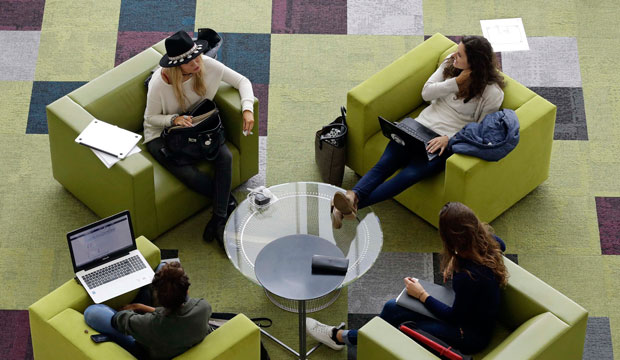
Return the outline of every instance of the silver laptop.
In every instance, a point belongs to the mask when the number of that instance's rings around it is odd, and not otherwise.
[[[95,303],[100,303],[140,287],[151,283],[154,275],[153,271],[142,255],[137,249],[132,227],[129,211],[124,211],[68,233],[67,238],[75,274]]]

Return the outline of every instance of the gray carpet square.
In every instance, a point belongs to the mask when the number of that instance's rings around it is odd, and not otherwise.
[[[579,58],[576,38],[568,37],[528,37],[529,51],[502,52],[502,66],[505,73],[527,87],[582,87]]]
[[[588,140],[588,136],[583,91],[581,87],[577,88],[567,87],[531,87],[532,90],[557,106],[557,112],[554,135],[554,140]]]
[[[348,313],[362,313],[379,314],[384,303],[398,295],[404,287],[403,277],[412,276],[429,281],[433,281],[433,275],[432,254],[428,253],[412,253],[390,252],[382,252],[371,269],[362,277],[351,284],[348,288]]]
[[[347,1],[347,34],[392,35],[423,35],[423,4],[422,0],[358,0],[358,1]]]
[[[40,31],[0,31],[0,40],[3,50],[0,54],[0,65],[3,69],[0,73],[0,81],[33,81],[34,79],[40,39]]]
[[[586,336],[583,357],[584,360],[610,360],[614,359],[609,317],[589,317],[588,319]]]

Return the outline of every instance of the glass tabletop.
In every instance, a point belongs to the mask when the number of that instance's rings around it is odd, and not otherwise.
[[[330,206],[334,194],[344,189],[327,184],[312,182],[298,182],[276,185],[268,188],[275,197],[267,206],[258,207],[245,198],[230,216],[225,228],[224,239],[226,253],[233,264],[242,274],[259,285],[254,272],[254,263],[258,254],[264,246],[274,240],[284,236],[296,234],[307,234],[319,236],[337,245],[349,260],[349,267],[345,278],[341,286],[345,286],[360,277],[372,267],[382,248],[383,236],[378,218],[370,208],[359,209],[356,220],[344,220],[342,229],[332,229]]]

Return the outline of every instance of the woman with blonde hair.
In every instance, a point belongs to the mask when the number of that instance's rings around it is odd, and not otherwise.
[[[144,137],[147,148],[154,158],[188,187],[200,194],[213,199],[213,216],[203,232],[203,239],[208,242],[216,238],[219,244],[223,246],[223,232],[227,218],[236,203],[231,195],[232,163],[232,154],[223,143],[213,161],[215,173],[213,178],[205,172],[201,171],[193,164],[182,165],[165,156],[165,145],[160,136],[165,128],[173,126],[192,127],[192,117],[183,114],[204,99],[213,99],[222,81],[227,83],[239,90],[242,112],[238,115],[243,124],[243,132],[247,137],[254,125],[254,116],[253,112],[254,96],[250,81],[245,77],[212,58],[202,54],[209,49],[207,40],[193,41],[187,33],[181,30],[165,40],[166,53],[160,61],[160,67],[154,72],[148,87],[147,102],[144,117]]]
[[[430,312],[440,320],[432,319],[398,305],[394,299],[388,301],[379,316],[396,327],[407,321],[414,321],[417,328],[437,337],[454,347],[465,353],[477,353],[488,345],[498,315],[500,302],[500,288],[506,286],[508,279],[508,273],[504,265],[502,253],[505,249],[505,244],[500,238],[494,235],[491,226],[480,221],[470,208],[461,203],[449,202],[440,210],[439,231],[443,244],[441,267],[445,281],[451,278],[455,297],[453,305],[447,305],[429,295],[419,282],[410,277],[404,279],[408,294],[420,300]],[[336,350],[342,349],[344,345],[357,345],[357,330],[339,330],[332,326],[326,325],[307,317],[307,332],[317,340]]]

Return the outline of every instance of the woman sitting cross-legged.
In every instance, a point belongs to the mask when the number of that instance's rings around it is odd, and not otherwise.
[[[156,299],[162,307],[152,307],[153,301],[148,286],[141,289],[134,303],[126,305],[118,312],[106,305],[100,304],[91,305],[84,311],[85,322],[94,329],[110,337],[114,341],[137,358],[168,359],[176,356],[186,351],[203,340],[212,330],[208,323],[212,312],[211,305],[203,299],[188,298],[190,282],[179,261],[166,264],[161,264],[157,269],[151,285]]]
[[[453,202],[445,205],[440,212],[439,231],[443,246],[441,266],[445,280],[452,277],[452,285],[455,295],[453,306],[447,305],[429,295],[418,281],[409,277],[404,279],[408,294],[420,300],[430,312],[440,320],[430,318],[400,306],[392,299],[385,304],[379,316],[396,327],[407,321],[414,321],[416,327],[439,338],[464,353],[477,353],[488,345],[498,315],[500,302],[500,288],[507,284],[508,274],[504,265],[502,253],[505,249],[505,243],[492,233],[490,226],[480,221],[470,208],[458,202]],[[307,317],[306,324],[308,333],[317,340],[336,350],[342,349],[344,345],[357,345],[357,330],[339,330],[332,326],[326,325]]]
[[[446,58],[436,71],[429,77],[422,90],[422,99],[432,103],[422,111],[416,119],[406,118],[403,123],[417,122],[440,135],[430,140],[426,148],[427,152],[439,154],[433,160],[429,161],[426,154],[412,154],[393,140],[389,142],[380,159],[358,182],[350,191],[335,193],[332,204],[332,219],[334,228],[341,228],[343,219],[355,219],[358,208],[366,207],[393,197],[420,181],[436,174],[444,169],[446,160],[452,154],[448,148],[449,139],[468,123],[482,121],[486,115],[498,111],[503,99],[503,79],[498,71],[496,58],[490,43],[482,36],[465,36],[459,44],[456,52]],[[388,180],[400,168],[400,172]]]

